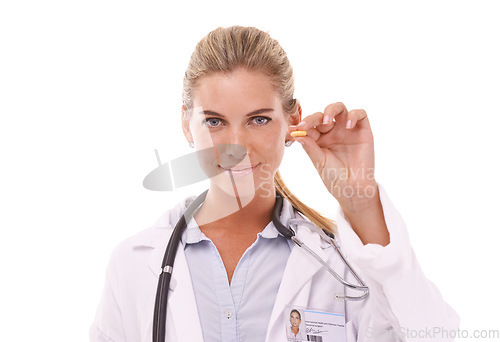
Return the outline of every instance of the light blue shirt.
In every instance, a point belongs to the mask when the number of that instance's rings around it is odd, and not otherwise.
[[[230,286],[224,265],[217,249],[211,240],[202,233],[194,218],[188,224],[181,238],[181,242],[184,247],[189,268],[198,309],[201,326],[205,342],[261,342],[265,340],[267,329],[276,297],[288,258],[294,243],[290,240],[283,237],[271,222],[258,234],[253,244],[244,252],[235,269]],[[289,219],[293,217],[293,207],[284,201],[283,210],[281,214],[281,222],[286,225]]]

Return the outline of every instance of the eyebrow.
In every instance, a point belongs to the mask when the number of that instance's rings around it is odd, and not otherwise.
[[[246,116],[250,116],[267,112],[274,111],[274,109],[270,108],[262,108],[257,110],[256,110],[246,114]],[[198,113],[200,114],[211,115],[221,117],[223,117],[223,115],[218,113],[214,111],[209,110],[205,110]]]

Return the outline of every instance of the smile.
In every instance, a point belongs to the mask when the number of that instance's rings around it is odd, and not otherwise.
[[[259,164],[253,166],[242,167],[227,169],[221,166],[221,168],[222,170],[230,172],[230,174],[234,177],[244,177],[252,173],[256,169]]]

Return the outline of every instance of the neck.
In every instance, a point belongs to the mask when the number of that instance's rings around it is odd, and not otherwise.
[[[205,228],[214,227],[218,229],[229,229],[233,230],[238,229],[244,230],[250,233],[248,229],[260,231],[272,220],[272,212],[276,200],[275,189],[258,189],[253,197],[237,197],[230,195],[218,188],[212,186],[208,192],[204,203],[200,210],[195,214],[195,218],[199,226],[204,226]]]

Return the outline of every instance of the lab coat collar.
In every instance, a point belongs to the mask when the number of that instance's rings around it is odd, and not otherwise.
[[[164,253],[170,234],[187,207],[197,196],[190,196],[187,197],[172,208],[164,212],[157,220],[154,224],[147,229],[137,234],[131,238],[131,244],[133,248],[152,248],[161,250],[153,253],[148,264],[154,274],[159,275],[159,269],[161,262],[157,263],[158,256],[154,254]],[[287,222],[298,215],[294,210],[290,202],[284,197],[282,210],[280,217],[281,222],[286,225]],[[289,242],[292,248],[294,246],[293,242]],[[265,232],[266,236],[262,237],[267,237],[268,232]]]
[[[177,337],[184,337],[188,340],[197,341],[203,340],[201,326],[198,317],[198,312],[186,258],[182,248],[178,248],[174,264],[172,276],[169,288],[169,294],[167,310],[167,321],[171,321],[174,325]],[[168,210],[162,215],[158,219],[153,225],[132,239],[132,246],[135,248],[153,248],[147,264],[150,269],[158,279],[161,271],[161,266],[167,244],[173,229],[172,222],[177,223],[178,218],[180,218],[186,207],[186,200],[178,204],[173,208]],[[172,337],[167,330],[167,339]],[[175,221],[170,220],[174,217]]]
[[[177,222],[189,204],[196,196],[189,196],[172,208],[164,212],[151,227],[139,233],[131,239],[131,244],[133,248],[154,248],[159,250],[150,257],[149,266],[155,275],[159,275],[159,265],[161,265],[161,260],[159,264],[156,259],[160,257],[155,254],[163,254],[174,226]],[[293,207],[288,200],[284,197],[282,211],[280,215],[280,220],[285,226],[291,218],[303,218]],[[312,232],[306,227],[301,227],[300,225],[296,228],[298,239],[305,237],[301,235],[306,233],[305,238],[308,241],[308,234]],[[319,236],[314,232],[317,242],[312,244],[312,247],[320,246],[324,248],[330,245],[317,237]],[[277,231],[273,224],[271,223],[273,229],[262,233],[269,238],[273,236],[272,231]],[[293,251],[295,244],[289,239],[289,245]],[[319,247],[317,250],[318,255],[325,255]]]
[[[131,240],[131,245],[133,248],[144,247],[154,248],[162,246],[166,247],[166,245],[163,237],[170,233],[174,227],[171,223],[176,224],[190,201],[196,197],[190,196],[182,201],[172,208],[167,210],[157,219],[155,223],[148,228],[132,237]]]

